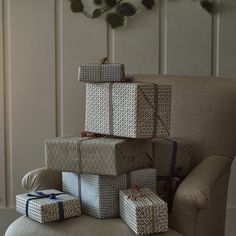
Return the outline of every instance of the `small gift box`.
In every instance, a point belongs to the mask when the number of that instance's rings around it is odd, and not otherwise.
[[[113,135],[122,137],[135,138],[142,138],[165,137],[169,136],[170,126],[171,89],[171,87],[167,85],[158,85],[150,83],[140,82],[136,82],[132,83],[110,83],[96,84],[92,83],[86,84],[86,104],[85,127],[85,131],[101,134]]]
[[[80,137],[76,134],[50,139],[45,141],[45,155],[47,168],[67,172],[85,173],[116,176],[122,174],[138,169],[152,166],[152,143],[148,140],[141,140],[101,137]]]
[[[134,187],[137,183],[140,186],[149,188],[156,193],[156,169],[147,168],[131,172],[128,174],[121,175],[116,177],[110,176],[99,175],[83,174],[79,174],[67,172],[63,172],[62,175],[63,191],[81,199],[82,211],[83,213],[99,218],[110,218],[119,216],[119,190],[126,189],[130,187]]]
[[[52,189],[44,190],[39,192],[35,192],[17,195],[16,198],[16,210],[20,213],[37,221],[41,223],[45,223],[58,220],[62,220],[68,218],[78,216],[81,214],[80,200],[79,199],[62,192]]]
[[[153,145],[154,151],[153,149],[154,157],[153,164],[156,169],[158,174],[157,179],[157,191],[158,195],[162,197],[166,201],[168,201],[170,208],[173,198],[173,197],[177,187],[189,172],[191,169],[192,149],[190,143],[182,139],[178,138],[170,138],[168,139],[153,139]]]
[[[140,188],[138,187],[134,189],[124,190],[120,190],[120,216],[129,226],[135,233],[139,235],[143,235],[162,232],[166,232],[168,229],[168,213],[167,204],[149,189],[147,188]]]
[[[94,83],[95,82],[109,82],[124,81],[126,80],[125,75],[125,68],[123,64],[113,63],[106,63],[104,64],[82,64],[79,66],[78,73],[78,80],[82,82]]]

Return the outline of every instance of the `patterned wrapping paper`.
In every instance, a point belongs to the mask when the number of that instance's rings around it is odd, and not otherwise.
[[[121,218],[125,221],[134,232],[139,235],[143,235],[162,232],[166,232],[168,229],[168,213],[167,204],[162,200],[148,188],[142,188],[140,189],[143,193],[143,196],[137,197],[136,201],[130,197],[130,190],[122,190],[119,192],[120,206],[120,214]]]
[[[157,178],[157,193],[166,201],[171,205],[175,191],[181,180],[188,174],[191,169],[192,149],[190,143],[182,139],[174,138],[168,139],[153,139],[154,166],[157,170],[158,175]]]
[[[85,130],[89,132],[102,134],[113,135],[122,137],[137,138],[142,138],[165,137],[169,136],[170,126],[171,91],[171,86],[165,85],[158,85],[150,83],[140,82],[135,82],[133,83],[111,83],[95,84],[90,83],[86,84],[86,105],[85,126]]]
[[[129,176],[126,174],[115,177],[111,176],[96,175],[84,174],[79,175],[74,173],[66,172],[62,172],[63,191],[68,193],[76,197],[80,197],[81,201],[82,209],[83,213],[99,218],[110,218],[119,216],[119,190],[126,189],[131,186],[134,187],[137,183],[139,186],[151,188],[153,192],[156,192],[156,169],[147,168],[131,172]]]
[[[67,136],[50,139],[45,141],[45,150],[46,166],[47,168],[66,172],[74,172],[116,176],[122,174],[138,169],[152,166],[152,143],[148,140],[139,140],[131,139],[113,138],[97,137],[99,138],[80,137],[76,134]]]
[[[124,81],[125,79],[125,68],[123,64],[113,63],[109,63],[107,64],[83,64],[79,66],[78,73],[78,80],[82,82],[87,82],[91,83],[96,82],[107,82]]]
[[[20,213],[29,217],[41,223],[45,223],[53,221],[60,220],[72,217],[79,216],[81,213],[80,201],[79,199],[69,195],[61,192],[54,189],[48,189],[50,190],[45,190],[38,192],[34,192],[27,194],[21,194],[16,196],[16,210]],[[48,195],[52,195],[50,194],[55,194],[55,199],[51,199]],[[42,194],[46,195],[42,199]]]

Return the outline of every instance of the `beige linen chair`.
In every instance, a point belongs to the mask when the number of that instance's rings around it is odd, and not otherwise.
[[[138,75],[134,77],[139,80],[172,85],[172,107],[171,136],[187,139],[193,144],[193,161],[192,165],[193,169],[179,187],[175,195],[172,212],[170,215],[170,227],[169,232],[157,235],[164,236],[224,236],[224,231],[227,193],[231,164],[236,151],[236,80],[228,79],[195,77],[143,75]],[[47,224],[41,224],[22,216],[10,225],[5,236],[31,235],[44,236],[63,236],[67,235],[76,236],[132,236],[134,234],[124,222],[120,218],[100,220],[84,215],[80,217],[71,219],[60,222],[55,222]],[[27,190],[31,191],[50,188],[54,188],[61,189],[61,173],[41,168],[30,172],[23,179],[23,187]]]

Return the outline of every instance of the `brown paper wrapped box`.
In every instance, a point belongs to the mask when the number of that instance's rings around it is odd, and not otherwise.
[[[139,169],[152,166],[152,143],[148,140],[142,140],[118,138],[98,137],[99,138],[80,137],[76,134],[50,139],[45,141],[45,150],[46,166],[47,168],[66,172],[72,172],[115,176]]]

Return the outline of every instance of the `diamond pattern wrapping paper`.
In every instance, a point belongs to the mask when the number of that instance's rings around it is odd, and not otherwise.
[[[173,195],[176,188],[179,184],[181,179],[182,179],[188,174],[191,169],[192,149],[190,143],[182,139],[174,138],[168,139],[153,139],[154,157],[154,163],[153,161],[154,166],[157,170],[158,175],[157,180],[157,192],[161,197],[167,201],[172,201]]]
[[[121,218],[125,221],[134,232],[139,235],[143,235],[162,232],[166,232],[168,229],[168,215],[167,204],[162,200],[148,188],[141,188],[143,196],[139,197],[135,200],[132,198],[130,198],[130,190],[121,190],[119,194],[120,204],[120,214]]]
[[[140,186],[149,188],[156,192],[156,169],[147,168],[131,172],[129,176],[125,174],[116,177],[110,176],[99,175],[83,174],[79,175],[79,174],[67,172],[63,172],[62,177],[63,187],[63,191],[68,193],[76,197],[80,197],[81,201],[82,209],[83,213],[99,218],[110,218],[119,216],[119,190],[126,189],[131,186],[133,187],[137,184]]]
[[[29,217],[41,223],[45,223],[53,221],[60,220],[72,217],[79,216],[81,213],[80,201],[79,199],[69,195],[53,189],[45,190],[39,192],[35,192],[28,194],[21,194],[16,196],[16,210],[20,213]],[[42,198],[42,194],[49,195],[55,194],[55,199],[51,199],[51,197],[47,196]]]
[[[86,84],[86,107],[85,130],[89,132],[133,138],[143,138],[164,137],[169,136],[170,126],[171,89],[171,87],[167,85],[156,85],[151,83],[139,82],[135,82],[133,83],[106,83],[98,84],[90,83]]]
[[[125,79],[125,68],[123,64],[113,63],[110,63],[106,64],[83,64],[79,66],[78,73],[78,80],[82,82],[87,82],[91,83],[96,82],[107,82],[112,81],[110,82],[120,81],[124,81]]]
[[[67,172],[87,173],[105,175],[112,175],[114,176],[129,172],[138,169],[152,166],[152,143],[148,140],[140,140],[116,138],[109,138],[101,137],[97,138],[79,137],[79,134],[50,139],[45,141],[45,150],[46,166],[48,169],[52,169]]]

